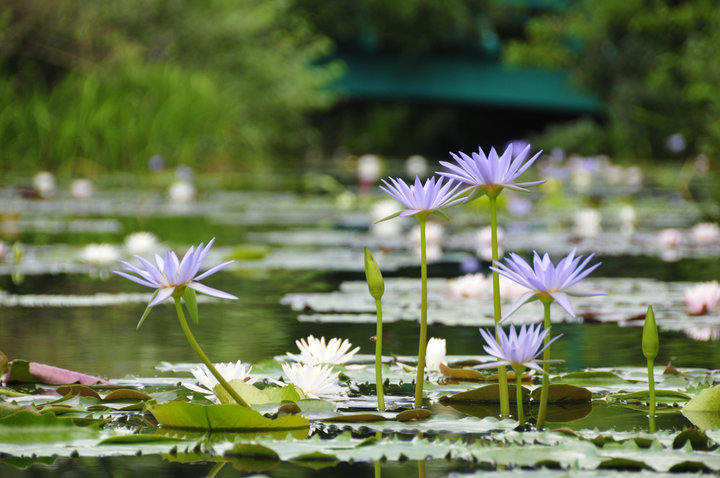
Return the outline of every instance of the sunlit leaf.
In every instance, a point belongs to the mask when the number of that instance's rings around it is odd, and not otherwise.
[[[396,420],[400,422],[404,422],[422,420],[429,418],[432,414],[431,410],[423,409],[412,409],[410,410],[406,410],[397,414]]]
[[[206,405],[177,401],[151,406],[149,410],[158,422],[164,426],[194,430],[198,429],[224,431],[260,431],[304,429],[309,427],[309,420],[299,415],[286,415],[273,420],[265,417],[257,411],[238,405],[229,404],[225,405]]]
[[[703,390],[687,402],[683,408],[683,412],[716,412],[720,411],[720,385],[717,385]]]

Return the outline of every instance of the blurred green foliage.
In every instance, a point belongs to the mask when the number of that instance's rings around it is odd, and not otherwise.
[[[650,157],[667,156],[666,141],[669,135],[680,132],[687,140],[689,153],[701,152],[716,155],[720,152],[720,124],[717,120],[720,109],[720,47],[720,10],[715,0],[678,1],[674,0],[578,0],[565,10],[542,14],[530,20],[526,29],[527,39],[510,42],[504,53],[505,59],[511,63],[565,68],[570,70],[578,85],[596,95],[604,103],[606,110],[603,122],[585,119],[564,127],[554,127],[545,137],[546,145],[585,149],[585,143],[589,141],[594,152],[607,152],[621,156]]]
[[[420,53],[444,47],[463,48],[476,48],[496,41],[495,35],[482,14],[492,0],[461,0],[449,1],[427,0],[405,0],[397,1],[377,0],[335,1],[313,0],[295,0],[294,10],[339,44],[367,49],[379,49],[399,51],[406,54]]]
[[[211,0],[200,2],[181,2],[169,0],[122,0],[114,3],[97,0],[0,0],[0,137],[3,147],[0,165],[3,169],[62,168],[71,172],[91,165],[94,170],[144,170],[151,155],[164,155],[170,165],[181,163],[208,168],[267,167],[269,157],[294,158],[318,137],[305,121],[307,112],[326,106],[333,100],[322,87],[338,75],[338,64],[317,64],[332,46],[326,38],[315,33],[302,18],[290,11],[290,0]]]

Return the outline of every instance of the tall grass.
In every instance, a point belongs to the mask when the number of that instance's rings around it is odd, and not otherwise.
[[[139,170],[146,167],[148,158],[155,154],[163,155],[171,162],[195,165],[230,154],[230,139],[236,132],[234,109],[225,99],[220,88],[208,74],[188,72],[171,65],[149,65],[111,72],[71,73],[49,92],[38,90],[23,96],[17,95],[7,78],[0,79],[0,103],[4,105],[0,113],[0,141],[2,146],[2,167],[14,166],[42,168],[73,168],[79,161],[95,163],[102,169]]]

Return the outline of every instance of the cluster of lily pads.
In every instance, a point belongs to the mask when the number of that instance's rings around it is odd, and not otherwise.
[[[505,189],[524,190],[543,181],[520,183],[514,181],[531,166],[540,153],[527,160],[529,145],[516,155],[511,144],[503,153],[452,154],[456,163],[444,162],[441,177],[410,183],[391,177],[381,188],[406,208],[396,215],[416,217],[419,223],[421,287],[417,357],[383,356],[383,300],[386,290],[380,266],[366,247],[365,268],[368,289],[376,305],[375,355],[362,357],[348,340],[312,336],[296,341],[299,352],[256,364],[212,362],[192,333],[191,325],[200,326],[197,293],[231,301],[235,296],[200,282],[231,264],[231,260],[201,272],[214,241],[189,248],[182,257],[170,250],[149,260],[137,255],[138,266],[122,260],[125,270],[114,273],[156,291],[136,327],[140,328],[155,305],[172,300],[182,332],[203,364],[168,364],[164,369],[184,376],[147,381],[143,391],[116,380],[114,384],[17,360],[3,364],[6,382],[61,384],[53,397],[2,389],[9,399],[0,406],[0,439],[7,463],[39,452],[24,447],[17,431],[40,438],[48,427],[65,436],[81,456],[128,452],[158,453],[170,461],[205,461],[216,463],[212,475],[227,462],[247,471],[260,471],[289,460],[320,468],[342,461],[376,461],[376,477],[382,460],[449,458],[498,466],[547,466],[581,470],[612,469],[670,471],[720,471],[720,456],[713,452],[720,440],[717,432],[720,389],[711,386],[719,378],[714,371],[665,369],[655,391],[654,362],[660,345],[652,307],[647,309],[642,344],[637,345],[647,359],[647,373],[642,370],[598,370],[551,376],[551,344],[561,336],[551,337],[551,306],[554,302],[573,317],[577,314],[567,295],[603,295],[569,290],[601,265],[572,251],[557,262],[535,251],[531,262],[512,252],[501,262],[498,251],[497,197]],[[488,355],[452,359],[446,355],[446,341],[427,337],[428,307],[426,228],[431,214],[446,219],[445,208],[469,202],[483,194],[490,202],[493,329],[480,329],[477,347]],[[503,327],[503,321],[528,301],[539,300],[545,313],[531,324]],[[524,289],[504,315],[501,308],[501,277]],[[662,422],[667,419],[679,423],[679,403],[686,418],[703,430],[669,432]],[[65,456],[69,447],[47,439],[40,453]],[[625,422],[627,429],[608,431],[606,421]],[[82,385],[64,385],[77,379]],[[497,368],[496,374],[483,371]],[[638,430],[646,425],[649,433]]]

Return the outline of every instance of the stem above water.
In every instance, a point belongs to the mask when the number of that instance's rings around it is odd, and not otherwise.
[[[180,297],[174,297],[175,307],[181,327],[189,343],[194,350],[213,375],[223,387],[238,404],[250,409],[249,406],[232,387],[217,370],[203,351],[198,343],[195,339],[190,329],[184,314]]]
[[[426,244],[426,227],[427,217],[418,217],[420,225],[421,274],[421,317],[418,353],[418,361],[415,392],[414,405],[417,408],[422,406],[422,402],[424,381],[424,373],[427,337],[427,267]]]
[[[539,430],[543,427],[546,414],[549,395],[549,363],[545,362],[543,366],[542,387],[537,422],[536,426]],[[544,308],[544,329],[547,330],[551,327],[550,307],[553,300],[541,300]],[[548,345],[551,338],[549,333],[545,336],[544,343],[545,349],[543,353],[543,360],[550,360],[550,348]]]
[[[377,323],[376,332],[376,354],[375,358],[376,376],[376,390],[379,412],[385,411],[384,394],[382,376],[382,310],[381,299],[377,297],[376,302]]]
[[[493,265],[499,259],[498,248],[497,223],[497,195],[489,195],[491,219],[491,244]],[[507,417],[510,413],[507,379],[506,366],[498,367],[498,380],[501,415]],[[495,335],[497,341],[497,327],[502,317],[501,310],[501,299],[499,289],[499,275],[496,271],[492,271],[493,293],[494,320],[495,326]]]

